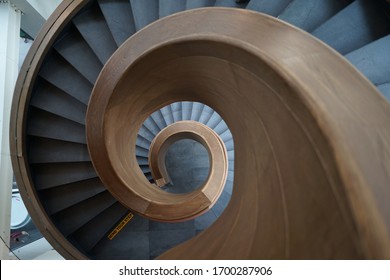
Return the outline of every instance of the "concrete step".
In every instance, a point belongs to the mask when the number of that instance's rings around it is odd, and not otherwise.
[[[178,12],[182,11],[186,9],[186,0],[174,0],[176,1],[168,0],[159,0],[159,18],[162,18]]]
[[[386,36],[371,43],[348,54],[345,57],[356,67],[373,83],[377,85],[385,84],[390,82],[390,35]]]
[[[133,16],[134,14],[134,18],[135,26],[137,31],[141,29],[147,25],[153,22],[159,18],[159,1],[157,0],[147,0],[149,1],[141,0],[130,0]]]
[[[186,10],[198,8],[205,7],[209,7],[214,6],[215,2],[215,0],[197,0],[195,1],[191,0],[187,0],[186,6]]]
[[[285,9],[292,1],[290,0],[275,0],[271,1],[267,0],[251,0],[246,7],[247,9],[256,11],[264,13],[270,15],[275,16],[275,17],[282,13]]]
[[[294,0],[287,7],[280,15],[279,18],[292,24],[293,25],[309,32],[313,31],[314,29],[318,27],[353,1],[351,0]]]
[[[380,10],[376,1],[368,0],[356,0],[338,13],[312,32],[312,34],[336,50],[343,55],[360,48],[371,42],[380,38],[386,35],[390,32],[389,25],[389,21],[384,12]]]
[[[390,83],[386,83],[388,84],[383,84],[378,86],[378,90],[390,101]]]

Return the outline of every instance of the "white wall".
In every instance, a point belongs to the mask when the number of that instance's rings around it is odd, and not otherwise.
[[[10,111],[15,83],[17,78],[19,57],[19,43],[20,21],[21,13],[13,8],[10,3],[6,3],[0,2],[0,126],[1,130],[0,139],[0,148],[1,152],[0,156],[0,234],[3,240],[9,245],[10,225],[10,216],[12,188],[13,175],[11,163],[9,144],[9,133]],[[8,248],[0,241],[0,259],[8,259]]]
[[[63,1],[61,0],[27,0],[28,3],[35,9],[47,20],[48,18],[59,4]]]

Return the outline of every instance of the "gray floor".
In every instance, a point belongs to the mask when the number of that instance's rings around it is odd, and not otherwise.
[[[168,186],[164,188],[167,192],[176,193],[187,193],[192,191],[201,186],[206,180],[209,174],[210,165],[208,152],[199,142],[189,139],[183,139],[185,140],[180,140],[172,144],[168,150],[167,155],[165,160],[168,173],[172,181]]]
[[[42,238],[42,234],[40,232],[36,227],[32,220],[29,223],[22,227],[17,229],[11,230],[10,247],[13,250],[15,250],[39,239]]]

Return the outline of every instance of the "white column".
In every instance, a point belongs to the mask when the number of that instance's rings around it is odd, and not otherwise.
[[[14,88],[18,73],[19,45],[21,12],[14,9],[9,2],[0,2],[0,149],[1,153],[0,164],[0,235],[6,242],[9,247],[10,229],[10,223],[11,203],[13,175],[10,157],[9,142],[9,133],[10,111]],[[0,259],[9,259],[9,251],[2,241],[0,243]]]

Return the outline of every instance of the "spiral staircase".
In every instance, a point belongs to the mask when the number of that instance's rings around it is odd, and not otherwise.
[[[305,83],[301,91],[331,83],[327,69],[337,68],[338,73],[348,73],[346,92],[362,89],[355,97],[369,108],[355,105],[366,127],[378,122],[371,112],[388,116],[389,106],[368,82],[334,52],[294,26],[309,33],[341,54],[352,64],[385,96],[390,98],[390,20],[386,13],[387,5],[384,1],[354,0],[257,0],[245,1],[223,0],[65,0],[48,21],[34,43],[20,74],[14,97],[11,128],[11,146],[14,168],[21,193],[35,223],[52,245],[66,258],[117,259],[192,258],[390,258],[389,249],[378,247],[389,242],[388,213],[384,201],[378,202],[368,219],[358,212],[374,204],[354,201],[353,180],[366,182],[363,194],[377,186],[366,178],[379,181],[381,191],[373,190],[374,201],[389,199],[388,181],[384,179],[389,169],[385,163],[381,174],[370,169],[375,167],[375,161],[364,167],[374,174],[361,180],[347,170],[335,151],[353,135],[337,138],[334,143],[315,129],[325,131],[321,116],[313,122],[308,115],[316,115],[317,108],[310,112],[294,98],[282,97],[294,115],[305,134],[313,147],[313,159],[298,145],[293,132],[286,134],[294,125],[283,119],[283,112],[274,104],[247,103],[247,113],[238,101],[220,96],[212,100],[192,92],[178,97],[172,94],[164,100],[153,93],[148,97],[154,104],[144,103],[139,96],[130,102],[140,104],[139,118],[130,119],[131,113],[119,110],[117,115],[129,122],[103,119],[106,113],[98,110],[105,91],[114,92],[105,106],[107,110],[121,106],[127,99],[120,97],[125,87],[130,92],[147,84],[139,85],[144,76],[151,78],[150,89],[159,81],[165,90],[165,71],[176,75],[175,83],[179,84],[191,64],[177,64],[170,68],[159,67],[172,56],[190,51],[201,60],[214,45],[206,47],[201,43],[219,32],[226,32],[220,42],[229,36],[246,36],[260,41],[282,59],[295,46],[308,53],[309,47],[300,44],[309,40],[309,45],[330,55],[329,64],[322,67],[314,51],[307,63],[320,73],[317,80],[306,81],[304,77],[312,72],[302,67],[291,71]],[[175,190],[175,183],[158,186],[150,167],[150,146],[158,134],[171,125],[181,121],[195,121],[210,127],[223,142],[227,153],[227,169],[221,192],[205,211],[173,223],[148,217],[148,213],[129,206],[122,189],[115,188],[123,182],[112,175],[117,168],[104,150],[113,151],[122,145],[123,131],[132,130],[128,143],[135,156],[130,165],[140,185],[164,191]],[[214,48],[233,60],[237,57],[254,69],[252,73],[245,73],[237,68],[225,73],[226,66],[218,68],[207,62],[199,67],[211,75],[219,75],[215,80],[226,78],[226,92],[232,87],[229,81],[241,78],[250,87],[253,83],[249,79],[257,66],[249,56],[238,55],[216,44]],[[285,162],[274,169],[270,163],[257,161],[258,156],[271,157],[261,146],[267,145],[258,134],[250,132],[255,125],[280,129],[279,134],[266,133],[275,151],[280,149],[276,135],[285,135],[280,145],[296,151],[279,154]],[[174,31],[195,28],[215,15],[215,26],[199,28],[200,43],[168,45],[187,36]],[[272,125],[260,117],[253,123],[249,112],[253,106],[268,108]],[[161,53],[148,55],[143,44],[153,46],[153,34],[171,37],[160,43]],[[125,74],[132,72],[121,63],[130,59],[139,69],[139,77],[115,77],[123,67]],[[284,81],[268,75],[275,92],[296,78],[286,74]],[[277,190],[262,191],[255,189],[267,185],[289,185],[301,188],[290,192],[289,188]],[[175,18],[169,16],[179,12],[204,7],[239,8],[230,14],[229,9],[196,10]],[[200,81],[193,86],[212,95],[216,89]],[[362,151],[362,147],[355,143],[349,154],[376,154]],[[151,74],[142,68],[142,58],[155,70]],[[285,44],[281,50],[268,45],[281,39]],[[115,137],[98,138],[104,129],[109,129]],[[359,167],[358,161],[347,155],[343,160]],[[366,221],[373,217],[374,229],[371,234]],[[206,168],[200,173],[205,179],[214,167]],[[259,15],[251,11],[267,14],[290,24]],[[315,171],[317,162],[321,162],[324,174]],[[236,43],[233,38],[229,43],[245,48],[247,43]],[[110,80],[117,80],[120,85],[111,87]],[[251,27],[245,30],[247,17],[251,22]],[[371,106],[370,97],[381,106]],[[386,133],[378,128],[377,132],[387,139]],[[294,205],[291,216],[287,210],[290,204]],[[232,107],[230,113],[224,110],[224,105]],[[366,132],[353,134],[355,140]],[[197,166],[197,158],[192,158],[192,165]],[[381,142],[385,151],[389,142]],[[309,233],[318,229],[315,238]],[[299,154],[308,164],[296,158]],[[249,149],[258,145],[258,152]],[[243,122],[235,124],[241,116]],[[260,29],[256,33],[256,21]],[[142,172],[145,178],[137,178]],[[151,26],[146,26],[165,17]],[[198,55],[197,48],[204,52]],[[240,138],[254,140],[246,142]]]

